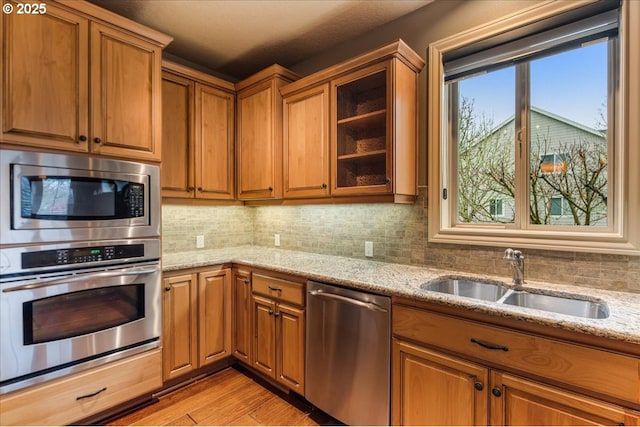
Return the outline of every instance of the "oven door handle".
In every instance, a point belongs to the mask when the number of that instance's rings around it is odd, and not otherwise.
[[[37,282],[32,284],[22,285],[4,289],[3,292],[10,292],[34,289],[67,283],[97,278],[106,278],[118,276],[122,276],[143,275],[157,273],[159,270],[158,266],[153,268],[141,269],[132,268],[88,273],[79,275]]]

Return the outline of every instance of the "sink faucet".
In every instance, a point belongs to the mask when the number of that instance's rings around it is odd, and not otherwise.
[[[520,250],[516,250],[509,248],[507,248],[504,253],[503,260],[509,262],[513,272],[513,282],[515,286],[521,286],[524,282],[524,256]]]

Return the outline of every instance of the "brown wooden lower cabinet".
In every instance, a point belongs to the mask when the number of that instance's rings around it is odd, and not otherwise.
[[[491,421],[493,425],[594,425],[638,425],[640,421],[640,414],[627,409],[558,388],[542,384],[502,372],[497,371],[491,373]]]
[[[233,276],[232,295],[233,318],[232,333],[232,354],[239,360],[249,365],[251,364],[251,313],[252,309],[251,290],[251,271],[234,268],[232,271]]]
[[[392,403],[393,413],[392,421],[394,425],[487,425],[488,417],[488,388],[489,370],[483,366],[405,342],[394,339],[392,347],[393,357],[392,382]]]
[[[640,396],[640,359],[634,356],[523,332],[403,305],[393,305],[392,383],[392,421],[394,425],[639,425],[640,413],[636,410]],[[611,372],[607,378],[603,378],[602,372]]]
[[[638,425],[640,417],[637,412],[579,394],[499,371],[492,370],[479,364],[398,340],[393,341],[393,409],[392,420],[394,425],[506,425],[512,426],[529,425],[545,426],[560,425]]]
[[[227,268],[216,268],[205,271],[189,271],[166,275],[163,279],[163,367],[164,381],[176,378],[231,355],[231,329],[232,319],[231,270]]]
[[[253,339],[252,354],[252,367],[260,372],[299,394],[304,396],[305,324],[305,311],[301,300],[304,284],[253,274],[254,293],[252,299],[252,335]],[[282,297],[272,297],[255,293],[264,290],[265,293],[280,293]]]

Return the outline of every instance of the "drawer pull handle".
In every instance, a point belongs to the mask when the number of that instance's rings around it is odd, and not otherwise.
[[[104,387],[100,389],[93,393],[77,397],[76,399],[77,401],[80,400],[93,397],[107,390],[107,387]]]
[[[473,338],[469,339],[472,343],[477,344],[485,348],[492,350],[500,350],[505,351],[505,352],[509,350],[508,347],[489,343]]]
[[[274,287],[273,288],[270,284],[268,287],[268,288],[273,291],[281,292],[282,290],[282,288]]]

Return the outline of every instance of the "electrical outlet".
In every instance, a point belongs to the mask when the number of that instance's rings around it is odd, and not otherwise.
[[[275,234],[274,237],[274,245],[279,247],[281,245],[280,238],[280,234]]]
[[[196,248],[204,248],[204,235],[197,235],[196,238]]]
[[[373,242],[371,241],[365,241],[365,256],[368,257],[373,257]]]

